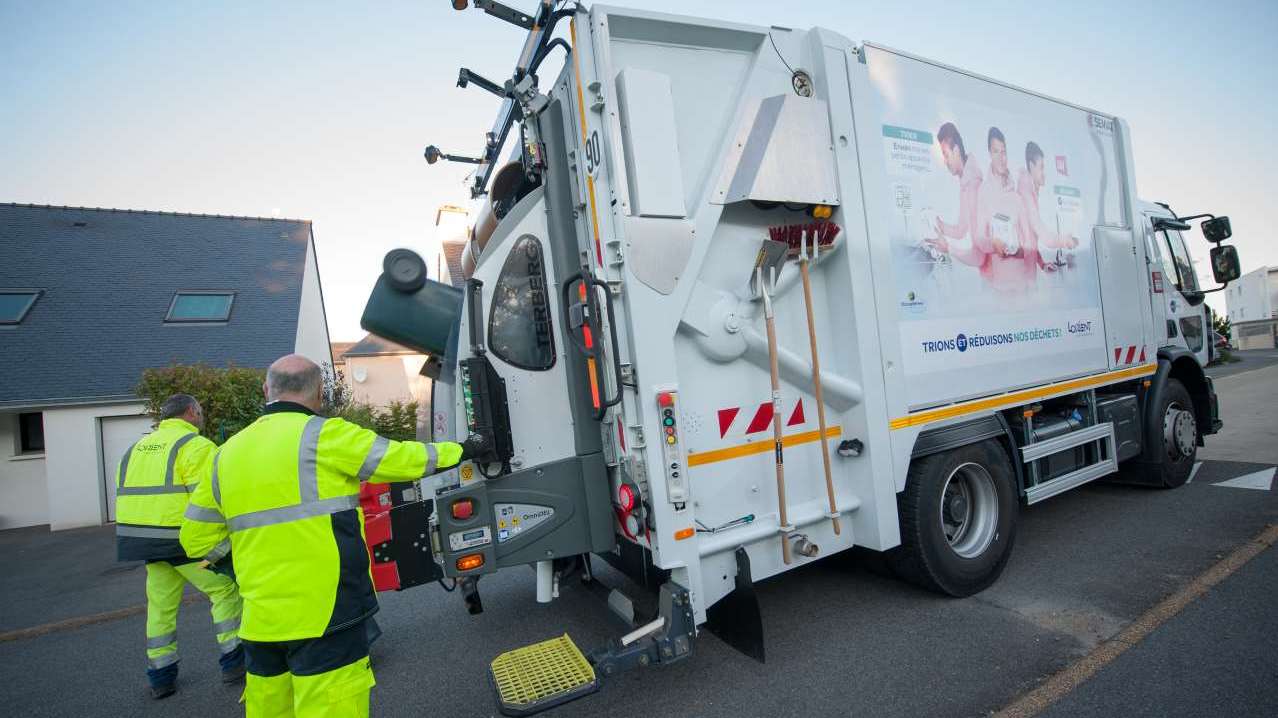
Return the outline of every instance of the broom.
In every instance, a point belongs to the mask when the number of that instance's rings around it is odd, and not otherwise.
[[[841,534],[841,525],[838,517],[827,438],[827,427],[818,353],[809,268],[809,261],[818,261],[821,251],[831,251],[840,232],[839,225],[827,222],[773,227],[769,229],[772,240],[787,243],[789,258],[798,260],[803,287],[811,354],[813,384],[818,416],[819,432],[829,509],[828,516],[831,520],[835,535]]]

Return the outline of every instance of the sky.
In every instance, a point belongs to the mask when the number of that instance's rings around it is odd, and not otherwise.
[[[500,81],[512,71],[524,32],[475,10],[456,12],[443,0],[360,2],[84,2],[0,0],[0,201],[312,219],[332,340],[359,340],[358,319],[386,251],[403,245],[432,256],[434,214],[441,204],[468,204],[465,165],[425,164],[421,150],[430,143],[456,153],[478,153],[499,101],[480,90],[454,87],[459,66]],[[1229,214],[1244,270],[1278,263],[1278,242],[1264,224],[1278,160],[1278,1],[1003,3],[916,0],[910,3],[706,1],[643,0],[646,9],[797,28],[824,26],[853,39],[887,45],[1125,118],[1131,125],[1138,192],[1145,199],[1169,202],[1180,214]],[[509,4],[531,11],[532,0],[508,0]],[[1191,249],[1204,260],[1207,246],[1199,240]],[[1223,314],[1223,292],[1208,299]]]

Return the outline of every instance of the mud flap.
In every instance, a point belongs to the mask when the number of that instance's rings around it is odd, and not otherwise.
[[[744,547],[737,547],[735,554],[737,569],[734,590],[707,610],[707,625],[711,632],[733,648],[760,662],[766,662],[762,618],[752,579],[749,558]]]

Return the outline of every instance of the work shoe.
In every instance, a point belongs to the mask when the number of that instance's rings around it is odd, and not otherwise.
[[[240,682],[244,680],[246,672],[246,666],[242,663],[238,665],[221,670],[221,682],[228,685]]]
[[[163,684],[165,685],[151,686],[151,697],[156,700],[163,699],[173,695],[176,691],[176,687],[175,684]]]

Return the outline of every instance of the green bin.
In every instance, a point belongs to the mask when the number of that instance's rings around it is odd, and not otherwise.
[[[361,317],[361,327],[372,333],[424,353],[441,357],[445,355],[450,334],[459,321],[463,307],[463,293],[460,289],[428,279],[415,291],[407,292],[394,288],[384,274],[378,278]]]

